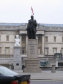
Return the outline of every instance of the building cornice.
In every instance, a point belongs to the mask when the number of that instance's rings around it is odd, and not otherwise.
[[[11,24],[10,26],[8,22],[7,25],[2,25],[4,24],[0,25],[0,32],[1,30],[3,31],[7,30],[5,31],[15,31],[19,30],[22,31],[26,31],[27,25],[28,24],[22,24],[16,23],[18,24],[14,23],[14,25]],[[56,32],[54,31],[60,32],[58,31],[62,32],[63,31],[63,27],[59,25],[60,26],[55,25],[57,26],[50,26],[52,25],[48,26],[45,24],[44,25],[38,24],[37,29],[37,31],[49,31]]]

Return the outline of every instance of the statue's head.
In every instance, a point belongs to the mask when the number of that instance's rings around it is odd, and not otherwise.
[[[31,16],[32,21],[34,18],[34,16]]]
[[[19,38],[19,35],[16,35],[16,38]]]

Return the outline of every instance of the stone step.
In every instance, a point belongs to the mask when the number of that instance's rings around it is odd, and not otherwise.
[[[40,66],[39,60],[38,59],[34,60],[29,60],[29,59],[25,61],[25,66],[26,66],[24,70],[24,72],[40,72],[41,71]]]

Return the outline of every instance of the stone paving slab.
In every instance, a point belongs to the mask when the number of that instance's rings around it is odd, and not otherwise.
[[[30,74],[31,76],[31,80],[63,80],[63,71],[56,71],[56,73],[52,73],[51,71],[43,71],[40,73],[23,73],[25,72],[18,73],[21,75]]]

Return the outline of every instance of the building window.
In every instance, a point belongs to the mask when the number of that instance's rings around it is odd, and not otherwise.
[[[22,43],[25,43],[26,45],[26,35],[22,35]]]
[[[63,56],[63,48],[61,48],[61,52]]]
[[[1,40],[1,34],[0,36],[0,42]]]
[[[6,41],[9,41],[9,35],[6,36]]]
[[[48,55],[49,53],[49,48],[45,48],[45,55]]]
[[[62,43],[63,41],[63,36],[62,38]]]
[[[63,67],[63,62],[59,62],[58,65],[59,66]]]
[[[26,54],[26,36],[27,35],[23,34],[21,39],[22,47],[22,54]]]
[[[5,54],[10,54],[10,47],[5,47]]]
[[[2,50],[1,46],[0,49],[0,55],[2,51]]]
[[[38,54],[42,54],[42,35],[38,35]]]
[[[54,36],[54,42],[56,42],[56,36]]]
[[[22,42],[25,42],[26,40],[26,36],[24,35],[22,35]]]
[[[53,54],[57,53],[57,48],[53,48]]]
[[[22,47],[22,54],[26,54],[26,48],[24,47]]]
[[[45,36],[45,42],[48,42],[48,36]]]
[[[38,53],[39,55],[42,54],[42,47],[39,47],[38,49]]]
[[[38,44],[42,44],[42,36],[40,35],[38,35]]]

